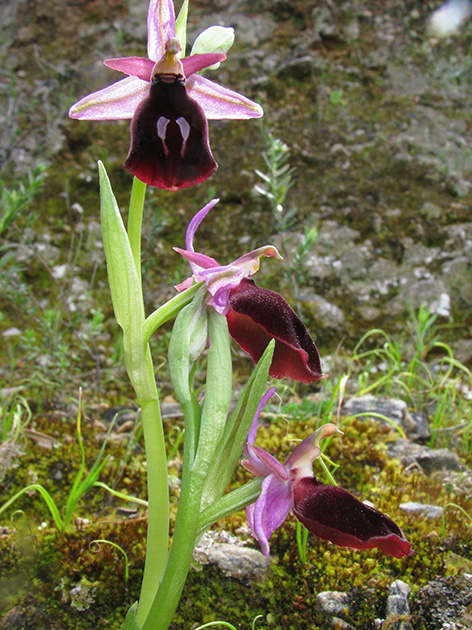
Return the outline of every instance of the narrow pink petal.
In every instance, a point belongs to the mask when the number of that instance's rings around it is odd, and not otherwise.
[[[270,474],[275,474],[279,480],[286,482],[290,479],[290,475],[287,469],[275,458],[270,454],[260,448],[246,442],[245,449],[245,453],[248,459],[243,461],[242,464],[245,468],[257,476],[266,476]]]
[[[69,111],[69,117],[81,120],[112,120],[132,118],[137,107],[146,96],[149,88],[149,84],[136,77],[127,77],[107,87],[86,96],[72,106]]]
[[[258,425],[259,418],[264,406],[276,391],[276,387],[271,387],[262,397],[256,410],[247,438],[247,442],[254,445],[257,433]]]
[[[103,63],[110,68],[124,73],[128,75],[137,77],[144,81],[150,82],[153,68],[155,64],[152,60],[139,57],[129,57],[125,58],[118,58],[106,59]]]
[[[219,202],[219,197],[211,201],[207,204],[193,217],[188,226],[186,232],[186,249],[193,252],[194,250],[193,241],[196,231],[203,220],[212,208]]]
[[[165,52],[165,45],[168,39],[175,37],[175,16],[173,0],[151,0],[149,7],[147,20],[148,36],[148,43],[147,47],[149,60],[158,61]]]
[[[181,60],[184,68],[184,73],[187,78],[191,75],[216,63],[224,61],[226,59],[226,55],[222,53],[210,53],[206,54],[196,54]]]
[[[194,280],[193,276],[191,276],[181,283],[177,285],[174,285],[174,287],[178,292],[182,292],[186,290],[192,286],[194,282]]]
[[[188,95],[200,104],[208,120],[229,119],[241,119],[258,118],[263,115],[263,111],[260,105],[240,94],[199,75],[193,74],[188,80],[186,84]]]
[[[173,247],[174,250],[185,258],[191,263],[195,264],[203,269],[218,267],[217,261],[210,257],[200,253],[185,250],[177,247]]]
[[[250,448],[249,449],[247,444],[245,447],[245,454],[247,458],[241,461],[241,465],[248,471],[257,477],[265,477],[271,475],[273,471],[264,462],[260,460]]]

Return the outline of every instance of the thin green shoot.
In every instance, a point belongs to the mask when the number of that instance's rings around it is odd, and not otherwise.
[[[126,451],[124,455],[121,459],[115,476],[113,480],[113,487],[115,487],[119,482],[124,473],[125,469],[134,453],[137,445],[142,436],[143,432],[142,424],[139,420],[139,413],[134,409],[121,409],[118,414],[128,411],[135,414],[135,423],[129,437],[126,448]]]
[[[0,441],[6,441],[17,442],[24,434],[24,430],[32,419],[32,413],[30,407],[26,399],[22,395],[15,394],[15,395],[3,401],[0,407]]]
[[[7,188],[5,180],[0,178],[1,195],[0,214],[0,236],[21,212],[22,214],[30,205],[36,195],[40,192],[46,176],[46,169],[45,165],[40,165],[33,170],[28,171],[27,181],[20,180],[14,188]]]
[[[321,466],[331,485],[337,485],[337,484],[331,472],[328,467],[326,461],[332,466],[334,472],[339,466],[339,464],[336,464],[329,458],[322,453],[317,460]]]
[[[81,458],[81,462],[67,500],[64,516],[61,516],[61,512],[57,504],[52,496],[46,488],[40,484],[32,484],[22,489],[0,507],[0,515],[6,510],[25,493],[32,491],[38,492],[48,508],[55,525],[59,532],[67,529],[70,524],[73,517],[78,503],[83,496],[95,485],[102,470],[108,460],[108,457],[103,458],[104,451],[116,418],[116,416],[111,423],[99,453],[90,471],[85,476],[85,453],[81,431],[82,397],[82,390],[79,388],[79,400],[77,420],[77,434]]]
[[[176,437],[169,451],[168,456],[168,461],[172,460],[176,454],[183,440],[185,433],[185,429],[179,426],[174,425],[168,434],[170,442],[171,435],[176,433]]]
[[[306,228],[301,236],[298,248],[293,254],[285,234],[294,227],[297,210],[295,207],[287,208],[286,202],[288,193],[294,183],[295,168],[291,167],[289,161],[291,149],[281,140],[268,133],[266,149],[262,155],[267,168],[266,172],[254,171],[263,182],[255,185],[254,191],[268,200],[277,231],[282,244],[285,261],[285,270],[296,297],[298,293],[298,284],[304,281],[304,264],[318,236],[317,227]]]
[[[392,339],[386,332],[379,328],[375,328],[364,334],[354,349],[350,369],[352,374],[355,367],[362,365],[362,371],[358,374],[359,395],[364,395],[369,393],[387,396],[400,396],[414,409],[430,413],[434,409],[431,419],[431,446],[435,446],[439,435],[444,435],[443,424],[462,426],[462,423],[454,420],[460,415],[465,400],[461,393],[468,390],[472,383],[471,370],[456,359],[450,346],[439,338],[439,331],[446,326],[437,325],[437,314],[431,313],[425,306],[421,306],[416,313],[410,310],[410,320],[399,340]],[[361,350],[364,343],[380,336],[381,345],[371,349]]]
[[[231,630],[237,630],[233,625],[228,622],[222,621],[212,621],[200,626],[194,630],[203,630],[206,628],[213,627],[218,625],[222,626]],[[263,617],[263,615],[259,615],[254,618],[254,619],[251,626],[252,630],[256,629],[255,628],[255,624],[257,620]]]
[[[298,521],[296,523],[296,540],[300,558],[302,564],[306,564],[307,558],[307,544],[309,531]]]
[[[431,433],[429,445],[434,448],[439,433],[444,423],[444,419],[449,415],[453,408],[457,394],[456,389],[452,382],[449,386],[445,387],[436,404],[435,407],[430,426]]]
[[[0,507],[0,515],[6,510],[18,499],[24,494],[33,491],[38,491],[48,508],[55,525],[58,531],[65,531],[64,522],[53,498],[47,490],[41,484],[32,484],[23,488]]]
[[[125,494],[116,490],[112,488],[106,484],[100,481],[96,481],[94,485],[95,487],[99,487],[104,489],[111,494],[116,497],[122,500],[134,503],[143,507],[146,508],[148,507],[148,502],[139,498]]]
[[[461,442],[463,446],[466,451],[472,451],[472,418],[468,421],[463,423],[457,427],[457,434],[461,436]]]
[[[82,401],[82,390],[80,387],[79,392],[77,423],[77,436],[81,459],[81,463],[68,498],[64,520],[64,528],[67,528],[73,516],[79,500],[94,486],[103,468],[107,463],[109,456],[103,457],[104,451],[110,434],[116,419],[116,415],[110,425],[110,426],[98,455],[91,469],[86,476],[82,479],[84,475],[86,466],[85,450],[83,444],[81,429]]]
[[[100,545],[101,543],[108,544],[112,546],[118,550],[122,554],[124,558],[125,578],[125,583],[127,583],[129,578],[129,559],[127,554],[123,548],[116,543],[112,541],[104,539],[96,539],[90,542],[89,548],[92,548],[92,545],[96,545],[98,549],[93,553],[97,553],[101,551]]]
[[[442,535],[444,539],[446,532],[446,510],[449,508],[453,508],[459,510],[468,520],[467,526],[470,527],[472,526],[472,516],[462,507],[455,503],[450,502],[452,503],[448,503],[444,506],[441,518],[442,518]]]
[[[290,149],[283,141],[274,137],[270,132],[267,136],[267,149],[263,153],[263,158],[267,168],[266,174],[256,169],[256,174],[262,179],[263,183],[255,186],[255,191],[259,194],[267,198],[271,206],[273,216],[280,231],[288,230],[292,224],[292,219],[296,211],[294,208],[288,211],[283,207],[289,190],[293,184],[293,176],[295,169],[291,167],[288,161],[290,156]]]
[[[390,418],[378,412],[367,411],[365,412],[360,412],[346,417],[341,424],[349,419],[362,417],[377,418],[389,424],[393,429],[397,431],[404,440],[407,440],[406,434],[401,426],[397,424]]]
[[[26,515],[24,511],[20,509],[16,510],[11,514],[10,520],[13,522],[16,517],[20,515],[21,519],[25,519],[26,517]]]

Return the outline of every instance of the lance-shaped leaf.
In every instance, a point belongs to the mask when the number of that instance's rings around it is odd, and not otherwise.
[[[107,174],[103,164],[99,161],[101,216],[102,231],[110,289],[116,320],[123,330],[127,330],[132,322],[135,329],[141,330],[144,322],[144,310],[142,298],[141,285],[135,265],[127,233]]]

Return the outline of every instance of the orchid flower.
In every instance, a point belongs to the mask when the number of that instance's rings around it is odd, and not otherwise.
[[[189,224],[186,234],[186,249],[173,248],[189,261],[193,275],[175,288],[180,292],[188,288],[195,282],[205,282],[209,295],[207,303],[219,313],[226,316],[230,334],[240,346],[257,363],[272,338],[276,340],[273,358],[269,374],[276,379],[287,377],[305,383],[311,383],[323,378],[320,357],[316,346],[305,326],[284,298],[274,291],[258,287],[251,278],[259,269],[261,257],[271,257],[279,260],[283,260],[276,248],[270,245],[263,246],[242,256],[230,264],[221,266],[216,260],[204,254],[195,252],[193,242],[196,231],[204,218],[219,200],[215,199],[198,212]]]
[[[402,531],[388,516],[365,504],[340,487],[324,484],[313,475],[312,463],[321,453],[319,443],[322,438],[341,432],[333,423],[325,424],[297,446],[283,465],[269,453],[254,445],[257,429],[258,416],[263,405],[272,393],[270,389],[261,402],[254,420],[245,445],[246,459],[241,464],[255,476],[264,477],[261,494],[255,503],[247,508],[248,521],[253,534],[260,544],[264,555],[270,554],[269,537],[285,520],[291,511],[307,529],[318,537],[340,546],[363,550],[377,547],[387,554],[399,558],[413,553]]]
[[[135,57],[108,59],[103,62],[109,67],[125,73],[128,77],[83,98],[71,107],[68,116],[81,120],[113,120],[131,118],[131,144],[125,167],[144,183],[174,191],[204,181],[218,168],[209,147],[207,119],[239,119],[256,118],[263,115],[262,108],[251,100],[196,73],[207,67],[213,67],[226,58],[224,53],[232,44],[232,29],[211,26],[195,40],[194,50],[207,50],[203,54],[198,52],[188,57],[180,58],[185,43],[176,38],[176,22],[172,0],[151,0],[148,12],[148,58]],[[180,40],[185,37],[185,29],[179,28]],[[231,31],[228,35],[222,36],[222,31]]]

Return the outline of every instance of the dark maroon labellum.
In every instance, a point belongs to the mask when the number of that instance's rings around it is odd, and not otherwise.
[[[201,107],[187,95],[183,75],[157,75],[151,84],[149,95],[138,107],[133,117],[131,125],[131,146],[125,165],[138,179],[150,185],[171,190],[188,187],[206,180],[217,168],[209,146],[207,120]]]
[[[230,333],[242,349],[249,353],[255,362],[259,360],[271,339],[275,338],[276,342],[273,358],[269,373],[273,377],[279,379],[285,377],[305,383],[315,382],[324,376],[322,372],[320,357],[316,346],[303,323],[283,297],[274,291],[259,287],[250,279],[243,279],[239,285],[231,290],[229,301],[231,307],[227,314],[228,325]]]
[[[371,507],[364,504],[348,492],[340,487],[322,484],[318,479],[306,477],[300,480],[294,487],[294,503],[293,512],[297,519],[311,532],[320,538],[327,540],[341,547],[349,547],[361,550],[365,549],[378,548],[387,554],[399,558],[413,554],[409,544],[400,528],[386,515]]]

